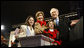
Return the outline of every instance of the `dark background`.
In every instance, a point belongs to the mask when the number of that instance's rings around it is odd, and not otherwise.
[[[65,14],[76,11],[77,13],[78,11],[78,16],[81,17],[79,16],[83,16],[83,1],[1,1],[1,25],[5,25],[5,30],[1,31],[1,35],[2,34],[7,38],[9,39],[9,35],[11,34],[9,34],[12,29],[12,25],[20,24],[21,23],[25,22],[25,21],[27,17],[27,16],[32,15],[34,18],[36,13],[36,12],[40,10],[44,12],[45,16],[45,18],[51,17],[50,16],[50,9],[54,7],[54,8],[58,8],[60,13],[60,15]]]
[[[26,19],[28,15],[31,15],[35,17],[35,13],[40,10],[44,12],[45,14],[45,18],[50,17],[50,9],[54,7],[54,8],[58,8],[60,12],[60,15],[63,14],[69,13],[75,11],[81,10],[83,6],[83,2],[81,1],[1,1],[1,24],[8,25],[13,25],[25,22]]]

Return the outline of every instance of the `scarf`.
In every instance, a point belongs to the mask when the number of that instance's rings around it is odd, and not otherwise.
[[[42,27],[42,25],[46,26],[46,22],[45,21],[41,21],[37,20],[38,24],[39,22]]]

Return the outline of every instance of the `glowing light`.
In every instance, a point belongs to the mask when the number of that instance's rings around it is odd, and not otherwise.
[[[1,24],[1,30],[4,30],[5,29],[3,24],[2,26]]]

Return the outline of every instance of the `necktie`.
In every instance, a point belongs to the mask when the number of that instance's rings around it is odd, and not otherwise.
[[[57,18],[56,21],[56,25],[59,26],[59,22]]]

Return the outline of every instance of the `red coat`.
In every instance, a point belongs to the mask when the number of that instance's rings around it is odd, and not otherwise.
[[[44,33],[48,33],[52,35],[49,35],[50,38],[55,39],[57,36],[57,31],[58,33],[60,32],[55,29],[52,33],[49,29],[48,31],[44,30]]]
[[[56,39],[57,37],[57,32],[59,35],[59,31],[55,29],[52,33],[48,28],[48,30],[44,30],[44,34],[45,33],[49,35],[46,35],[53,39]],[[55,42],[59,45],[61,45],[61,39],[60,41],[55,40],[55,41],[51,43],[54,43]]]
[[[38,21],[37,19],[38,24],[39,22],[42,27],[42,25],[46,26],[46,21]]]

